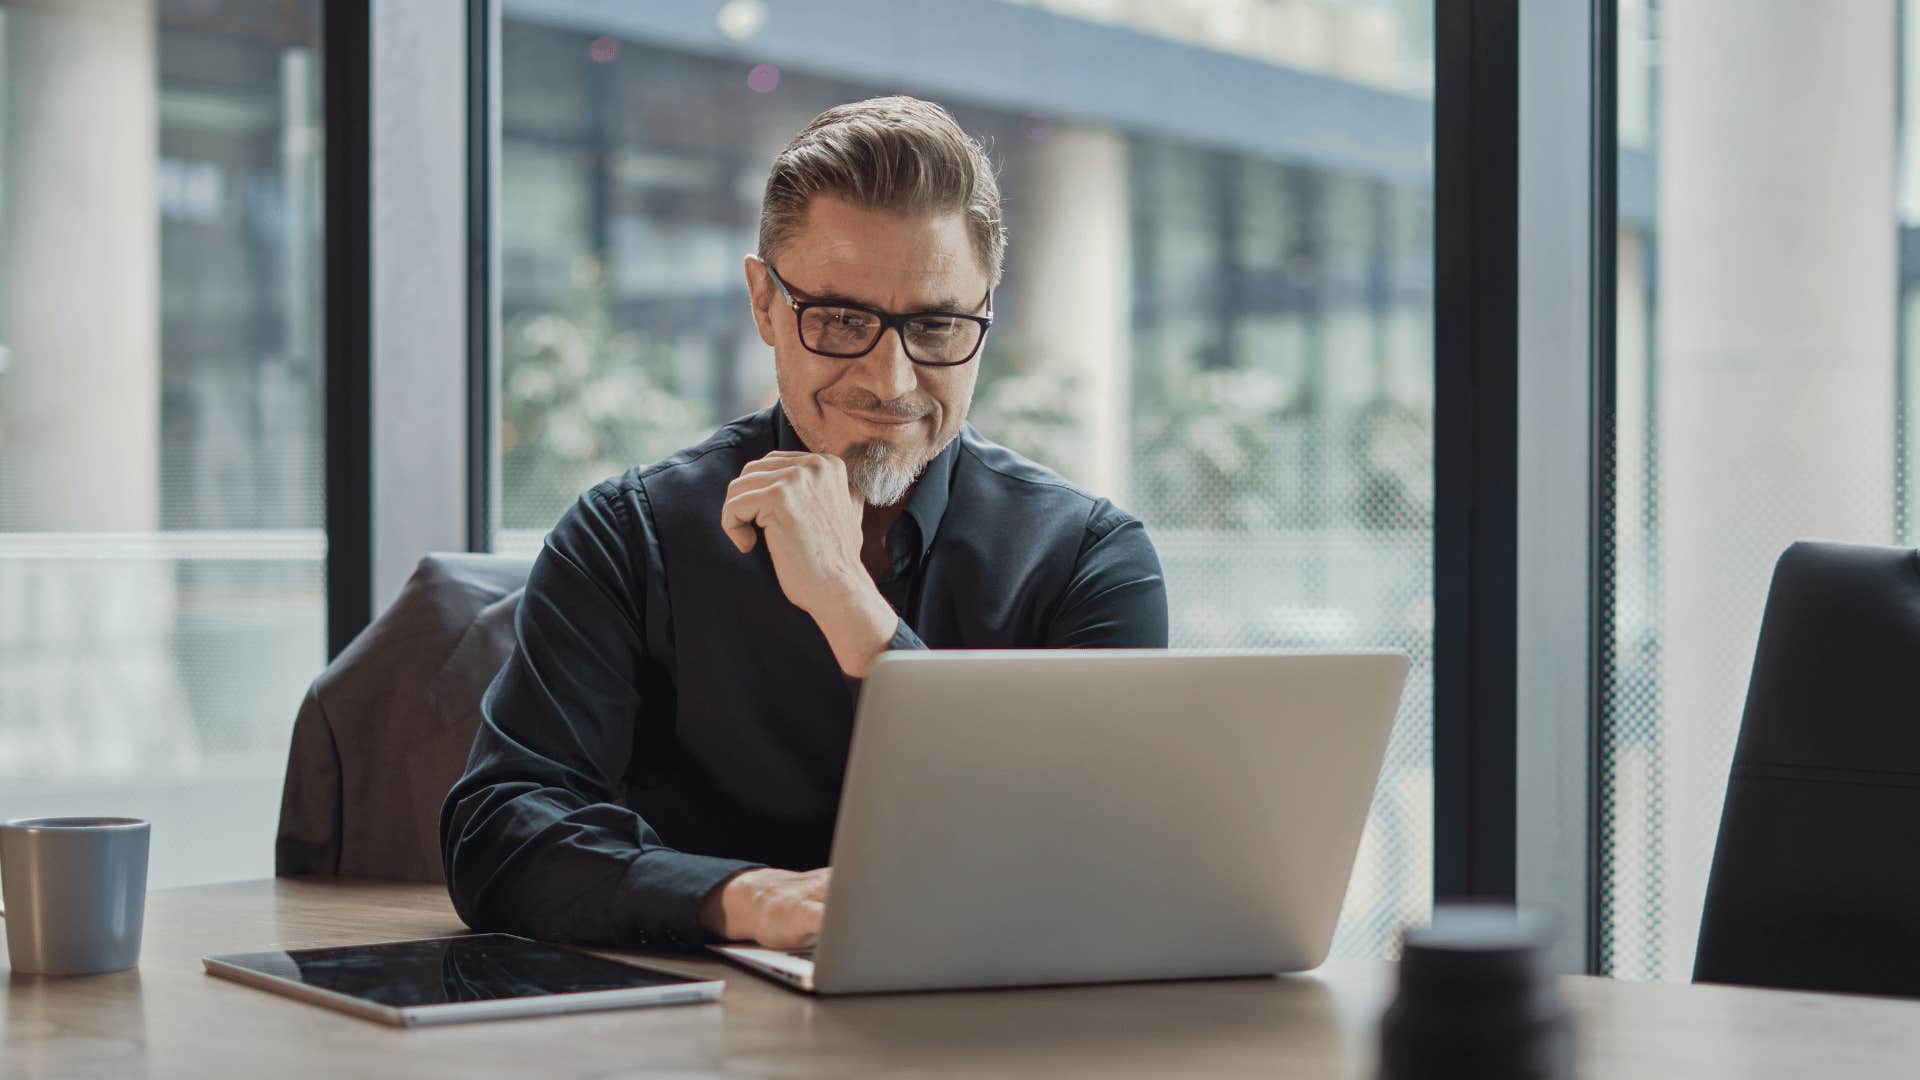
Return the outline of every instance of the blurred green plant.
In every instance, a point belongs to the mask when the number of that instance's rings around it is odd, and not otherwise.
[[[1070,478],[1076,475],[1086,448],[1079,412],[1082,381],[1071,372],[1036,364],[1032,352],[1015,331],[996,332],[981,359],[982,365],[969,418],[986,437]]]
[[[1350,446],[1360,472],[1360,489],[1357,496],[1357,518],[1367,528],[1380,530],[1431,529],[1434,497],[1434,435],[1431,410],[1381,395],[1365,405],[1354,419]]]
[[[504,528],[548,529],[585,489],[636,464],[650,463],[702,439],[714,426],[709,407],[674,388],[672,351],[667,345],[616,323],[611,312],[611,287],[599,261],[587,258],[577,261],[568,287],[551,310],[525,313],[508,321],[502,344],[502,426],[500,434]]]
[[[1338,441],[1314,462],[1299,458],[1304,444],[1323,438],[1311,414],[1310,389],[1281,373],[1259,368],[1207,369],[1187,364],[1136,383],[1133,407],[1132,507],[1156,528],[1231,534],[1301,526],[1314,485],[1304,469],[1331,469],[1338,454],[1354,486],[1338,485],[1354,503],[1344,521],[1381,531],[1429,527],[1433,498],[1431,417],[1426,408],[1382,396],[1336,418],[1331,436]],[[1046,365],[1014,339],[996,339],[976,391],[972,417],[985,435],[1072,478],[1088,462],[1082,380],[1073,372]]]
[[[1135,490],[1142,514],[1161,528],[1234,532],[1280,525],[1282,502],[1280,487],[1287,464],[1282,461],[1282,439],[1296,396],[1292,382],[1273,372],[1256,369],[1190,370],[1161,381],[1161,391],[1149,402],[1136,403]]]

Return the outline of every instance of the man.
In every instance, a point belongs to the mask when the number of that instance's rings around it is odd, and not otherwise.
[[[1157,556],[1137,520],[984,438],[965,423],[1005,249],[997,185],[987,157],[939,106],[898,96],[839,107],[820,115],[776,158],[764,197],[757,254],[744,261],[754,321],[774,356],[779,404],[725,426],[702,444],[593,487],[553,529],[532,571],[516,619],[516,649],[486,695],[470,764],[445,801],[440,828],[450,895],[468,925],[549,939],[645,947],[696,947],[706,934],[783,948],[809,944],[818,933],[832,871],[826,867],[860,679],[887,649],[1166,645],[1167,607]]]

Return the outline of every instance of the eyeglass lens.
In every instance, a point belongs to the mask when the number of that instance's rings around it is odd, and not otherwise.
[[[802,344],[815,352],[846,357],[858,355],[870,349],[885,327],[876,313],[856,308],[814,307],[806,309],[801,319]],[[984,330],[978,323],[962,318],[928,315],[910,318],[903,324],[901,336],[909,358],[924,363],[956,363],[967,359],[977,347]]]

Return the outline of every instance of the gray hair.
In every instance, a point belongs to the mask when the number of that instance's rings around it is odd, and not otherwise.
[[[906,96],[892,96],[839,105],[818,115],[776,156],[765,188],[758,237],[759,256],[767,261],[800,228],[814,195],[832,194],[863,208],[915,213],[964,211],[976,254],[992,285],[999,284],[1006,241],[996,177],[986,153],[940,105]]]

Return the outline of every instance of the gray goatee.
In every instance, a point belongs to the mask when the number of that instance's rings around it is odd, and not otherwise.
[[[883,441],[869,441],[850,447],[843,456],[849,479],[868,505],[880,507],[894,506],[905,497],[925,467],[926,460],[910,463],[899,461],[893,448]]]

